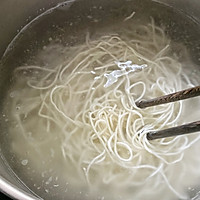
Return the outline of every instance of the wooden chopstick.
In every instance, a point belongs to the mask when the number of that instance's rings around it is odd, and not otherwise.
[[[157,105],[164,104],[177,101],[186,99],[198,96],[200,96],[200,86],[195,86],[197,87],[194,87],[184,90],[170,94],[163,96],[152,99],[146,100],[141,100],[137,102],[136,101],[136,105],[140,108],[144,108],[153,106]]]
[[[200,121],[195,121],[197,122],[194,122],[179,126],[166,129],[157,131],[148,132],[147,135],[147,139],[149,140],[153,140],[163,138],[175,136],[180,135],[191,133],[197,132],[200,131]]]
[[[200,86],[196,86],[188,89],[177,92],[163,96],[148,100],[141,100],[135,103],[140,108],[144,108],[168,103],[186,99],[198,96],[200,96]],[[158,139],[163,138],[175,136],[180,135],[197,132],[200,131],[200,121],[195,121],[197,122],[194,122],[179,126],[166,129],[157,131],[154,131],[147,133],[147,139],[150,140]]]

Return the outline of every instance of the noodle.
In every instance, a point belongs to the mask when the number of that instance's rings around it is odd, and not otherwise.
[[[22,96],[17,96],[12,100],[11,115],[15,119],[28,143],[38,148],[43,142],[48,143],[48,138],[42,142],[35,136],[28,137],[25,132],[36,129],[39,136],[45,132],[58,135],[62,141],[60,146],[63,158],[66,162],[66,171],[69,163],[73,163],[76,172],[87,181],[92,191],[96,190],[100,184],[106,184],[116,188],[124,188],[138,191],[134,193],[134,199],[143,199],[148,196],[148,199],[154,199],[155,191],[166,192],[169,198],[168,189],[176,197],[182,199],[188,198],[184,191],[185,186],[179,187],[182,176],[174,180],[172,167],[183,160],[185,150],[191,147],[200,137],[196,134],[189,136],[180,136],[152,141],[148,141],[146,137],[147,132],[179,125],[184,105],[183,101],[142,109],[137,107],[135,102],[143,98],[147,99],[163,95],[183,89],[191,85],[189,77],[183,72],[181,63],[171,54],[170,41],[166,36],[163,29],[156,26],[153,22],[145,26],[139,26],[135,29],[121,30],[124,34],[103,36],[99,39],[90,40],[88,34],[86,38],[86,44],[75,47],[71,47],[66,50],[75,52],[73,59],[67,57],[64,63],[53,68],[34,66],[25,66],[15,69],[15,77],[19,75],[25,77],[17,80],[16,84],[21,85],[27,84],[23,89]],[[121,63],[132,64],[145,67],[135,71],[131,69],[129,73],[118,70]],[[108,77],[116,69],[120,74],[112,84],[105,85]],[[14,111],[19,102],[21,107],[17,112]],[[40,72],[33,78],[29,79],[36,71]],[[28,120],[24,121],[22,116],[28,116]],[[126,20],[133,16],[134,11]],[[144,183],[146,188],[152,188],[144,190]],[[182,80],[182,75],[186,81]]]

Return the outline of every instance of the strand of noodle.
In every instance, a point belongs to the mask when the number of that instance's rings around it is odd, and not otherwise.
[[[65,87],[61,85],[62,86],[55,86],[50,93],[50,99],[51,103],[58,112],[64,116],[64,119],[65,117],[67,121],[68,120],[77,125],[79,125],[79,123],[77,123],[72,119],[65,114],[64,112],[59,109],[53,100],[53,94],[55,91],[56,90],[59,88]]]
[[[188,87],[194,87],[195,85],[191,83],[191,80],[190,82],[189,77],[184,74],[182,74],[180,75],[184,78],[188,85]]]
[[[116,133],[115,136],[114,147],[114,151],[117,156],[119,160],[127,162],[133,159],[131,158],[133,157],[131,148],[124,142],[117,142],[117,133],[115,132]],[[121,157],[118,153],[117,148],[117,144],[121,145],[127,148],[127,149],[129,153],[130,157],[126,159]],[[117,128],[119,134],[120,132],[120,125],[119,121],[120,123],[122,116],[123,118],[123,114],[121,115],[119,115],[118,120],[118,126]],[[121,136],[123,134],[122,132]]]
[[[143,140],[143,144],[146,150],[153,155],[161,160],[168,165],[173,164],[174,164],[181,161],[184,155],[184,153],[181,153],[180,157],[179,155],[179,158],[176,159],[171,162],[169,162],[164,158],[162,157],[158,154],[154,152],[146,145],[147,141],[147,140],[144,136]],[[179,152],[175,152],[170,155],[175,155],[180,154]]]
[[[130,20],[135,14],[135,11],[133,11],[129,16],[124,19],[124,21]]]
[[[189,148],[200,139],[200,135],[198,135],[197,138],[196,138],[186,146],[181,148],[185,149],[184,150]],[[197,132],[196,134],[198,134]]]
[[[93,159],[88,166],[86,170],[86,177],[88,184],[90,184],[89,177],[89,171],[92,165],[96,163],[94,162],[97,162],[100,157],[101,159],[102,155],[103,157],[105,153],[105,149],[104,151]]]
[[[92,124],[91,116],[91,112],[89,116],[91,123],[91,125],[95,133],[95,134],[99,140],[102,144],[105,150],[111,158],[112,158],[110,155],[110,153],[105,144],[103,140],[101,140],[103,139],[99,137],[99,134],[96,130],[93,123]]]
[[[17,67],[15,70],[15,72],[23,70],[34,69],[35,70],[36,69],[44,71],[51,72],[55,73],[57,71],[54,69],[49,69],[44,67],[34,66],[19,66],[21,67]]]
[[[183,109],[183,103],[181,102],[179,102],[179,109],[178,113],[173,121],[169,122],[168,121],[168,125],[176,124],[174,123],[177,121],[181,114]]]
[[[20,128],[22,134],[25,139],[26,137],[26,140],[30,145],[34,147],[35,150],[38,154],[39,156],[40,154],[39,150],[35,144],[34,139],[32,137],[28,137],[28,135],[26,133],[25,128],[24,128],[20,119],[18,115],[15,115],[15,119],[16,119]]]
[[[90,48],[90,34],[88,30],[86,33],[85,42],[88,48]]]
[[[55,84],[57,81],[61,67],[60,65],[59,69],[58,69],[54,79],[53,80],[48,86],[42,86],[44,87],[40,86],[35,86],[30,83],[30,81],[27,82],[28,86],[33,88],[36,89],[41,90],[45,90],[51,88],[54,84],[55,86]]]
[[[164,173],[160,173],[164,179],[166,183],[169,188],[175,195],[181,199],[188,199],[186,198],[188,197],[184,196],[176,191],[169,182],[169,181],[165,175]]]
[[[61,71],[59,77],[59,78],[62,82],[62,77],[64,73],[66,70],[67,69],[71,66],[74,61],[79,57],[87,54],[87,51],[84,51],[82,52],[77,55],[65,66],[64,67]],[[74,73],[74,70],[73,71]]]
[[[156,55],[154,55],[156,56],[152,59],[155,60],[159,57],[160,59],[161,55],[162,57],[164,53],[165,54],[169,47],[169,44],[168,44]]]

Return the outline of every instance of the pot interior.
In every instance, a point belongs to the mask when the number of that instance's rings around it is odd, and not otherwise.
[[[170,41],[170,48],[171,54],[176,54],[177,62],[180,62],[192,85],[199,85],[200,69],[200,41],[199,37],[200,33],[200,25],[189,16],[180,11],[173,8],[157,2],[145,0],[134,0],[124,1],[120,0],[98,1],[94,0],[92,1],[87,0],[83,1],[76,1],[60,5],[46,12],[30,23],[27,27],[22,30],[9,46],[1,61],[1,83],[0,87],[1,95],[1,114],[0,118],[1,130],[0,134],[1,138],[0,142],[2,157],[12,173],[34,193],[44,199],[103,199],[128,199],[135,194],[140,186],[131,187],[121,191],[118,187],[114,187],[108,184],[98,185],[91,192],[89,186],[85,183],[85,179],[84,175],[74,171],[74,166],[66,164],[61,147],[62,142],[66,139],[64,135],[57,130],[51,127],[55,132],[42,131],[38,132],[37,122],[24,127],[18,127],[24,125],[27,116],[20,115],[23,123],[18,123],[11,114],[15,116],[23,109],[23,98],[26,98],[26,93],[23,89],[28,77],[32,75],[37,78],[30,80],[34,83],[42,76],[43,70],[26,70],[18,74],[24,81],[17,86],[15,70],[22,66],[26,67],[33,66],[46,67],[50,70],[54,70],[55,66],[64,65],[76,56],[76,51],[79,53],[78,47],[82,48],[85,43],[94,41],[108,35],[123,36],[123,31],[131,28],[135,31],[134,27],[153,23],[158,27],[162,28]],[[184,122],[190,122],[199,119],[200,115],[194,107],[199,108],[199,101],[195,100],[186,104],[187,106],[183,112],[182,118]],[[200,188],[197,179],[199,180],[200,174],[193,174],[195,181],[188,181],[189,184],[184,185],[184,193],[191,199],[195,197]],[[191,158],[191,162],[198,168],[200,160]],[[28,97],[35,100],[36,105],[39,92]],[[181,171],[184,167],[178,165],[177,171]],[[11,103],[16,99],[20,101],[15,104]],[[189,170],[187,170],[185,176],[190,176]],[[189,157],[192,151],[184,154]],[[165,190],[166,200],[169,191]],[[158,198],[155,193],[151,199]],[[180,199],[175,194],[174,199]],[[95,174],[92,175],[95,180]],[[84,167],[80,170],[84,171]],[[72,68],[69,73],[74,69]]]

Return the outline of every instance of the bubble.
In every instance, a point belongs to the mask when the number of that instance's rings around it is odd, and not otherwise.
[[[49,193],[49,190],[47,189],[44,190],[46,191],[44,192]]]
[[[25,166],[28,164],[28,160],[27,159],[23,159],[25,160],[22,160],[21,164]]]
[[[10,93],[10,97],[12,98],[16,97],[18,92],[17,91],[13,91],[11,92]]]
[[[87,16],[88,19],[92,19],[93,17],[90,15]]]
[[[17,104],[16,109],[18,112],[21,108],[21,106],[19,105],[18,106]]]
[[[52,186],[56,187],[59,187],[59,184],[55,184]]]

